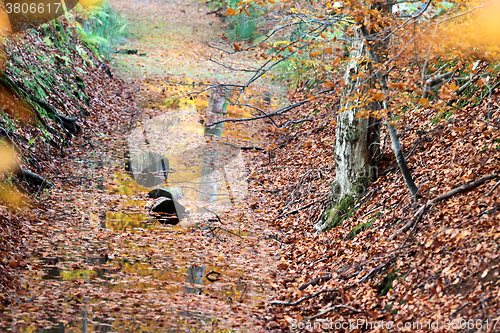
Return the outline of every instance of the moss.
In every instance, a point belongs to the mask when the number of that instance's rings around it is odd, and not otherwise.
[[[386,275],[382,280],[377,286],[379,296],[384,296],[392,289],[394,280],[404,277],[404,275],[398,275],[398,270],[394,270]]]
[[[372,227],[374,219],[370,219],[368,222],[359,224],[350,231],[347,237],[348,240],[353,240],[357,235],[363,231],[365,231],[370,228]]]
[[[355,203],[355,199],[351,196],[350,195],[346,195],[340,202],[336,207],[339,211],[342,215],[343,214],[347,213],[354,204]]]
[[[353,142],[359,139],[359,135],[356,125],[357,127],[357,121],[355,120],[347,129],[346,134],[345,136],[348,141]]]
[[[324,225],[326,226],[325,231],[331,230],[331,229],[342,225],[343,221],[348,218],[352,216],[354,212],[353,207],[356,199],[352,196],[346,195],[338,204],[331,208],[325,210],[320,218],[321,221],[324,221]]]

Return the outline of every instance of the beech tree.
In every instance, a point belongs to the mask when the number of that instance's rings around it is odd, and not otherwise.
[[[336,125],[335,160],[336,179],[332,185],[329,202],[314,226],[320,232],[341,224],[346,214],[363,194],[368,184],[377,178],[380,156],[380,143],[381,129],[386,127],[396,161],[410,195],[417,199],[418,188],[413,179],[399,140],[397,130],[397,119],[409,110],[415,112],[430,106],[438,110],[437,122],[445,120],[441,115],[464,111],[463,107],[471,104],[470,96],[461,96],[472,83],[496,72],[491,67],[498,57],[494,34],[489,32],[495,18],[490,16],[495,2],[481,4],[462,2],[423,2],[411,3],[384,1],[359,1],[337,2],[329,1],[294,3],[282,2],[274,6],[274,1],[246,0],[227,10],[226,15],[246,15],[250,17],[249,9],[257,8],[264,17],[263,21],[274,24],[261,37],[238,41],[226,38],[211,45],[220,52],[210,60],[230,69],[251,74],[245,84],[226,85],[240,94],[233,94],[230,103],[241,106],[240,98],[243,91],[282,62],[305,55],[314,63],[316,72],[322,73],[317,89],[304,100],[271,112],[254,107],[260,114],[252,118],[217,121],[244,121],[269,118],[278,128],[310,119],[289,120],[283,125],[276,124],[275,118],[296,107],[336,90],[342,90]],[[250,67],[231,63],[231,55],[242,51],[253,52],[257,61]],[[343,72],[341,80],[333,82],[331,72]],[[458,25],[470,34],[466,38],[456,33]]]

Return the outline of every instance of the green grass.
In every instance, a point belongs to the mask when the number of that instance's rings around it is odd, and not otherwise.
[[[99,52],[106,57],[110,56],[117,46],[124,43],[131,34],[126,30],[128,23],[124,16],[119,13],[106,1],[103,5],[93,10],[90,14],[86,14],[85,20],[83,21],[81,34],[82,39],[89,44],[95,45]]]

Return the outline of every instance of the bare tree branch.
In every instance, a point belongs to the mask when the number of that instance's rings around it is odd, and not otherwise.
[[[271,305],[280,306],[295,306],[301,303],[306,300],[316,297],[321,294],[323,293],[327,293],[338,292],[338,291],[337,287],[333,289],[325,289],[309,295],[307,295],[295,301],[279,301],[275,300],[270,302]]]
[[[403,227],[399,229],[391,235],[388,239],[389,241],[395,238],[399,233],[408,231],[416,222],[418,217],[428,208],[434,204],[440,201],[450,198],[455,195],[477,187],[483,184],[487,181],[493,179],[499,178],[500,174],[490,174],[470,183],[465,184],[452,190],[448,192],[438,196],[422,205],[413,216]]]
[[[361,311],[349,305],[346,305],[340,304],[324,309],[317,313],[317,314],[305,319],[306,320],[312,320],[325,314],[337,309],[342,309],[342,308],[350,310],[357,313],[360,313]]]
[[[221,123],[230,122],[239,122],[250,121],[269,117],[273,116],[280,115],[295,108],[304,104],[311,101],[311,99],[306,99],[287,106],[279,109],[275,112],[259,116],[249,118],[231,119],[225,119],[208,124],[207,126],[214,126]],[[313,94],[313,96],[319,96],[319,95],[334,91],[336,89],[333,88],[325,90]]]

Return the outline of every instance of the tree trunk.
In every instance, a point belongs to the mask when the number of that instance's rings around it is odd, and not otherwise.
[[[377,177],[377,158],[379,153],[380,121],[371,117],[361,116],[357,114],[380,109],[380,102],[363,102],[369,90],[375,87],[378,80],[378,75],[373,75],[373,64],[384,62],[379,58],[384,57],[385,48],[382,42],[375,41],[367,44],[366,38],[369,34],[364,27],[356,28],[356,41],[353,43],[349,62],[344,76],[345,86],[342,96],[340,112],[337,117],[336,140],[335,146],[336,178],[331,187],[329,207],[322,213],[315,226],[318,232],[325,231],[341,224],[357,198],[364,192],[365,186]],[[367,50],[370,45],[371,51]]]

